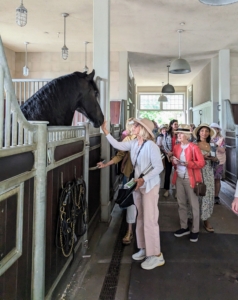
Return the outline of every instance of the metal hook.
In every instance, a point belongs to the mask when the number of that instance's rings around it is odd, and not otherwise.
[[[222,106],[219,104],[217,106],[217,110],[220,111],[221,111],[220,107]]]
[[[203,114],[202,110],[199,110],[199,115],[202,115]]]

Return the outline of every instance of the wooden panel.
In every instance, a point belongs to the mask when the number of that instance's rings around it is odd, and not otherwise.
[[[32,170],[34,163],[34,156],[32,152],[25,152],[27,153],[23,153],[9,156],[0,158],[0,181],[2,181],[12,177],[28,171]]]
[[[93,136],[95,137],[90,137],[90,147],[91,147],[101,144],[101,136]]]
[[[84,145],[84,140],[83,142],[82,140],[77,142],[64,145],[58,146],[55,149],[54,155],[55,161],[58,161],[62,159],[73,155],[79,153],[83,151]]]
[[[110,120],[111,124],[120,124],[121,108],[121,101],[110,101]]]
[[[0,277],[0,299],[9,299],[26,300],[31,299],[31,283],[32,261],[32,239],[33,217],[33,205],[34,183],[34,179],[32,178],[24,183],[24,199],[23,222],[23,233],[22,254],[20,258]],[[7,198],[7,201],[1,201],[5,202],[4,206],[0,206],[4,208],[5,216],[3,219],[5,223],[4,227],[7,234],[8,235],[4,234],[6,243],[6,247],[10,249],[15,243],[16,221],[16,201],[15,196]],[[2,217],[0,222],[2,225]]]
[[[63,185],[69,181],[72,181],[74,178],[74,171],[76,166],[76,176],[79,177],[83,175],[83,156],[52,170],[47,174],[47,201],[46,224],[46,253],[45,276],[45,289],[46,295],[55,280],[62,269],[67,260],[63,255],[61,249],[57,248],[56,245],[57,217],[58,219],[58,202],[60,197],[61,191],[61,173],[63,173]]]

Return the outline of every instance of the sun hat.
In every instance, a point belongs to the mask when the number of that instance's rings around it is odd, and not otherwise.
[[[216,131],[207,124],[205,123],[203,123],[201,124],[193,130],[193,135],[196,139],[197,137],[197,132],[198,132],[200,128],[205,127],[207,127],[210,131],[210,136],[212,140],[216,135],[217,134]]]
[[[223,129],[216,123],[211,123],[210,127],[213,128],[217,128],[221,130]]]
[[[138,119],[134,118],[133,121],[139,124],[144,127],[153,138],[154,138],[153,130],[154,128],[154,123],[150,120],[145,118],[141,119]]]
[[[192,134],[190,131],[190,125],[184,124],[179,124],[178,129],[173,133],[187,133]]]
[[[162,130],[164,128],[168,129],[168,125],[166,124],[162,124],[159,126],[159,130]]]

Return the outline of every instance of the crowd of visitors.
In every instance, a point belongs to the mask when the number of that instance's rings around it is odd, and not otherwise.
[[[98,163],[98,168],[103,168],[121,161],[127,162],[122,164],[123,184],[127,182],[129,178],[134,178],[137,187],[133,193],[134,203],[127,210],[128,231],[122,241],[125,245],[130,243],[133,237],[132,223],[136,222],[136,238],[139,251],[131,256],[135,260],[144,260],[140,266],[144,269],[149,270],[166,263],[160,248],[160,239],[158,219],[159,215],[158,205],[160,184],[160,174],[164,171],[164,191],[163,196],[167,198],[170,194],[171,185],[175,185],[180,223],[180,227],[173,235],[178,238],[189,234],[190,242],[198,242],[200,227],[200,219],[206,231],[211,233],[215,231],[209,220],[213,212],[214,204],[220,204],[219,195],[224,164],[226,159],[225,141],[221,134],[221,127],[216,122],[210,125],[203,123],[196,127],[192,124],[178,124],[178,120],[174,119],[167,124],[158,125],[154,120],[130,118],[127,122],[126,130],[124,131],[122,140],[118,141],[112,137],[106,127],[106,121],[101,127],[109,143],[119,152],[107,163]],[[238,214],[238,181],[232,206],[232,210]],[[199,196],[194,189],[200,183],[204,183],[206,188],[205,192]],[[151,164],[152,170],[140,179],[140,174]],[[172,169],[174,174],[171,179]]]

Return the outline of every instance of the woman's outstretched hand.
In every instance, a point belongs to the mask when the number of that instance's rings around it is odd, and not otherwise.
[[[98,161],[97,166],[99,169],[107,167],[107,165],[102,162],[99,162]]]
[[[235,197],[232,203],[232,209],[237,215],[238,213],[238,197]]]
[[[107,126],[107,122],[105,119],[103,123],[101,126],[101,128],[105,135],[109,134],[109,132],[106,127]]]

